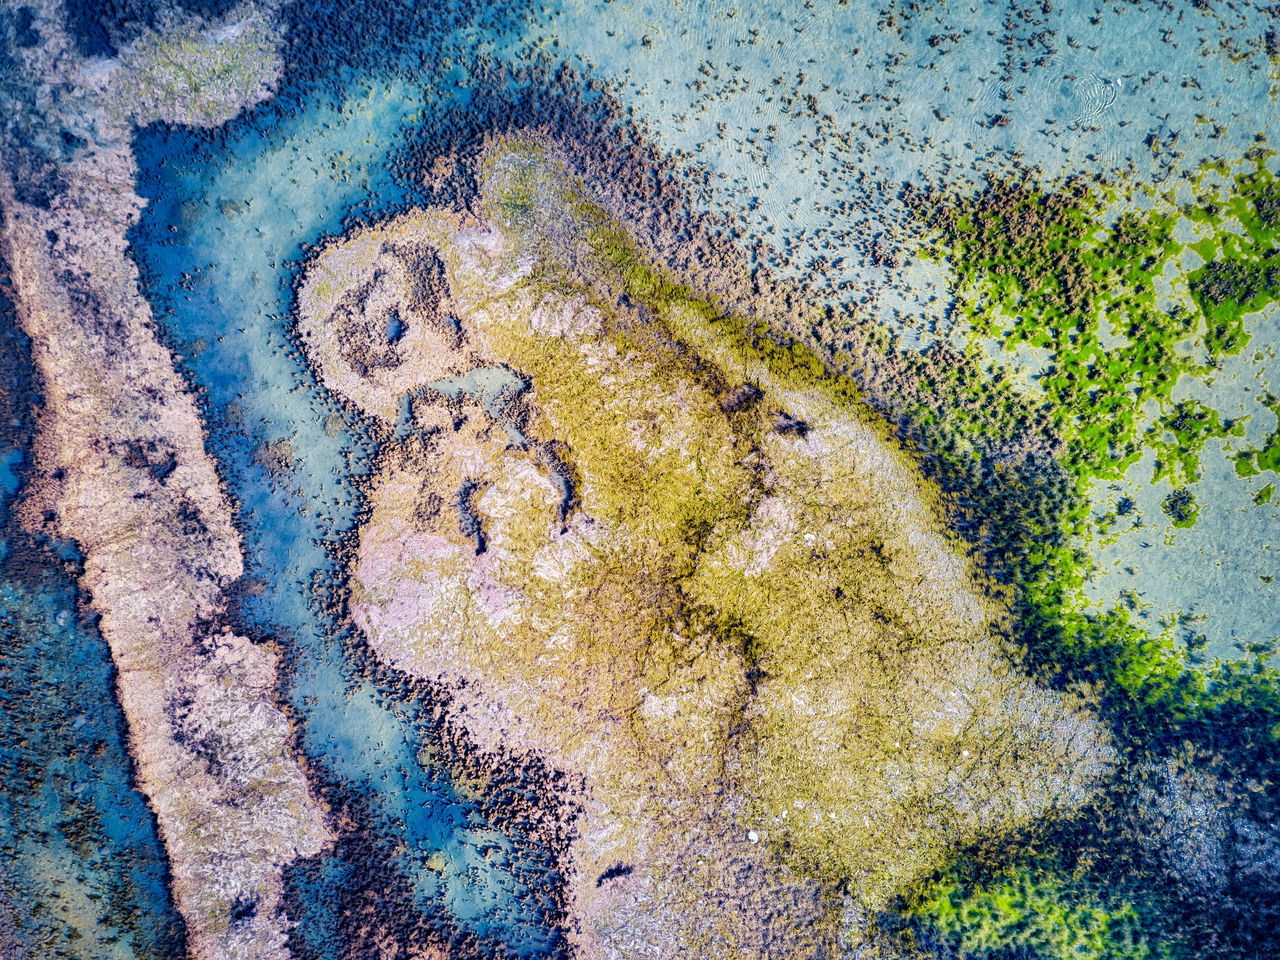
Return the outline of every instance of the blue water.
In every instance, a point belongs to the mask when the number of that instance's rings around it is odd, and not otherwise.
[[[248,627],[282,637],[289,650],[288,700],[301,722],[301,745],[336,794],[360,797],[394,871],[428,924],[460,927],[496,951],[543,956],[558,949],[550,854],[526,837],[508,837],[479,800],[456,789],[447,767],[419,759],[428,743],[426,705],[360,668],[344,630],[320,610],[323,587],[337,572],[338,535],[354,528],[358,500],[353,480],[366,473],[375,450],[365,425],[336,406],[317,386],[289,337],[292,285],[307,245],[341,232],[352,209],[378,218],[421,197],[389,174],[389,160],[429,107],[425,89],[395,79],[353,78],[340,97],[313,95],[281,100],[238,121],[212,143],[180,131],[155,128],[137,136],[141,194],[151,200],[132,242],[159,326],[184,355],[187,373],[202,391],[209,423],[209,442],[238,504],[250,585],[240,607]],[[342,952],[342,894],[368,865],[340,853],[296,872],[297,899],[308,912],[297,935],[311,953],[339,957]],[[283,476],[264,467],[260,450],[283,441],[294,454],[293,469]]]
[[[29,345],[16,326],[11,306],[0,289],[0,784],[0,901],[14,909],[0,923],[16,922],[29,956],[119,960],[134,957],[181,958],[185,931],[169,895],[167,863],[151,810],[134,786],[125,718],[115,696],[115,678],[109,648],[81,607],[75,581],[81,559],[71,544],[36,541],[19,529],[11,513],[30,457],[37,384],[30,371]]]
[[[431,198],[417,164],[490,128],[552,116],[556,94],[498,69],[503,61],[529,64],[539,51],[614,84],[614,93],[664,148],[712,177],[699,205],[732,212],[775,246],[792,270],[834,250],[847,255],[830,279],[875,289],[875,314],[923,342],[922,329],[945,331],[946,272],[916,265],[891,277],[864,257],[866,238],[893,227],[893,182],[929,173],[962,179],[1005,166],[1019,149],[1048,176],[1131,168],[1139,178],[1167,178],[1207,157],[1241,152],[1259,127],[1274,127],[1273,78],[1254,59],[1241,66],[1214,45],[1221,34],[1252,39],[1267,22],[1258,8],[1191,14],[1178,48],[1157,40],[1177,8],[1115,6],[1095,25],[1085,7],[1060,2],[1046,26],[1053,50],[1028,26],[1004,28],[1005,4],[982,3],[903,9],[888,24],[857,3],[781,13],[776,4],[630,4],[552,0],[539,6],[301,3],[288,8],[288,74],[278,99],[210,135],[152,127],[136,137],[141,193],[150,200],[132,240],[161,332],[177,347],[209,421],[209,443],[237,505],[248,569],[238,608],[247,628],[279,639],[287,661],[286,696],[300,723],[302,745],[329,797],[368,830],[370,848],[353,841],[291,872],[297,945],[305,955],[339,958],[349,953],[351,891],[372,890],[440,936],[487,954],[542,956],[560,951],[550,852],[493,816],[497,805],[433,756],[429,706],[390,673],[377,671],[330,609],[341,578],[339,540],[357,524],[359,479],[368,473],[380,437],[317,387],[290,336],[291,285],[310,244]],[[177,937],[152,827],[128,782],[118,723],[105,709],[104,761],[88,770],[51,767],[52,786],[7,822],[47,823],[67,802],[60,777],[100,806],[118,788],[124,817],[103,816],[101,850],[135,850],[134,911],[148,918],[119,949],[165,954]],[[110,690],[105,649],[86,624],[60,621],[71,581],[55,579],[34,590],[14,585],[2,600],[29,627],[14,656],[53,657],[53,676],[85,675],[60,709],[70,718]],[[102,890],[113,874],[92,851],[83,857],[85,890]],[[60,874],[79,877],[70,843],[47,842]],[[0,491],[15,488],[20,454],[0,452]],[[1145,146],[1152,131],[1165,143],[1178,133],[1187,155],[1174,159]],[[1228,126],[1220,137],[1194,120],[1205,111]],[[460,386],[488,404],[502,400],[480,383]],[[808,96],[830,121],[817,139]],[[63,741],[51,741],[41,756],[74,753]],[[1025,53],[1038,63],[1025,69],[1008,61]],[[76,631],[74,643],[57,646],[58,631]],[[86,957],[111,935],[95,933]]]

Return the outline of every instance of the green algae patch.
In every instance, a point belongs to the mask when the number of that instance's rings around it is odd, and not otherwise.
[[[984,883],[964,882],[954,871],[931,883],[916,898],[912,909],[946,937],[962,957],[992,958],[1029,950],[1044,960],[1141,960],[1166,955],[1162,950],[1153,951],[1145,940],[1137,907],[1102,889],[1091,889],[1089,884],[1064,880],[1061,873],[1019,866]]]
[[[1240,435],[1239,426],[1197,400],[1173,401],[1173,389],[1182,377],[1205,382],[1229,355],[1238,354],[1248,341],[1245,318],[1280,297],[1278,189],[1262,152],[1245,159],[1225,200],[1216,200],[1203,185],[1198,204],[1177,206],[1168,198],[1150,196],[1150,210],[1129,210],[1109,221],[1106,208],[1117,200],[1108,192],[1074,181],[1051,193],[1008,181],[993,182],[976,195],[950,198],[909,190],[905,197],[934,236],[926,253],[949,261],[955,272],[960,311],[971,330],[970,352],[981,356],[980,342],[992,342],[1009,354],[1025,344],[1048,352],[1047,366],[1035,374],[1045,413],[1065,445],[1062,460],[1081,485],[1118,478],[1149,449],[1157,451],[1156,481],[1165,475],[1181,486],[1198,479],[1200,453],[1210,440]],[[1159,307],[1155,281],[1175,269],[1173,306]],[[1181,277],[1181,255],[1189,249],[1201,255],[1205,265]],[[1188,244],[1174,238],[1179,221],[1194,225],[1201,239]]]
[[[1243,422],[1220,418],[1219,413],[1196,399],[1175,402],[1166,414],[1147,430],[1146,437],[1147,446],[1157,452],[1152,482],[1166,477],[1179,484],[1193,483],[1200,478],[1200,453],[1208,440],[1243,436]]]
[[[841,891],[874,910],[907,884],[942,867],[957,847],[1076,807],[1107,772],[1111,751],[1101,727],[1074,698],[1036,686],[1003,654],[992,627],[1006,615],[993,585],[982,582],[940,519],[938,494],[847,377],[831,375],[813,352],[731,315],[660,269],[536,140],[499,140],[481,164],[488,224],[433,211],[414,212],[318,250],[300,292],[299,331],[324,382],[373,411],[387,406],[395,380],[351,362],[335,313],[378,272],[374,262],[410,234],[436,250],[460,327],[452,357],[511,370],[525,387],[498,407],[460,398],[409,376],[417,435],[387,448],[373,484],[352,582],[354,615],[380,657],[453,689],[460,723],[484,752],[536,754],[585,785],[569,886],[584,943],[642,942],[658,956],[809,955],[833,938]],[[381,307],[365,297],[366,331],[380,330]],[[407,344],[424,314],[400,310]],[[633,871],[596,882],[619,862]]]
[[[1275,437],[1241,451],[1246,418],[1231,420],[1188,394],[1210,386],[1227,358],[1243,350],[1257,313],[1275,301],[1276,187],[1264,153],[1255,153],[1233,169],[1222,165],[1220,187],[1201,177],[1193,204],[1151,194],[1115,217],[1124,199],[1107,189],[1071,182],[1053,193],[997,182],[973,197],[908,196],[932,236],[930,255],[947,258],[956,271],[960,311],[974,333],[959,360],[950,357],[952,379],[934,374],[931,383],[958,381],[953,396],[1015,388],[1006,410],[1023,432],[1059,442],[1052,459],[1031,470],[1002,472],[987,460],[1002,448],[987,437],[1003,417],[980,421],[920,404],[904,413],[932,471],[962,506],[955,512],[976,534],[974,545],[993,565],[993,575],[1014,585],[1015,616],[1009,634],[1046,677],[1092,681],[1128,758],[1161,756],[1174,744],[1203,744],[1200,762],[1217,774],[1274,783],[1275,668],[1264,645],[1240,662],[1201,664],[1190,620],[1174,619],[1153,635],[1134,600],[1102,612],[1089,609],[1082,589],[1092,568],[1086,549],[1097,525],[1088,505],[1092,488],[1125,475],[1143,455],[1154,453],[1153,482],[1167,480],[1173,489],[1160,505],[1171,527],[1192,528],[1200,512],[1193,486],[1202,473],[1201,459],[1221,444],[1242,481],[1263,473]],[[963,955],[1026,951],[1053,957],[1068,947],[1046,941],[1054,926],[1040,927],[1034,915],[1057,916],[1059,924],[1087,928],[1089,924],[1011,875],[1008,882],[945,881],[943,896],[928,896],[911,907],[951,928]],[[1122,823],[1108,823],[1087,840],[1056,838],[1067,850],[1080,841],[1093,856],[1108,845],[1139,842]],[[1126,930],[1145,931],[1152,951],[1165,924],[1156,906],[1134,901],[1137,918],[1124,908]],[[1046,359],[1027,390],[1001,358],[1027,344]],[[1084,955],[1127,956],[1128,934],[1118,945],[1095,940],[1077,945]],[[1133,507],[1129,502],[1097,523],[1106,537]],[[1085,871],[1095,891],[1121,874]],[[1033,884],[1075,885],[1049,868]],[[1008,908],[1009,898],[1034,906],[1032,917]],[[1253,497],[1260,506],[1272,500],[1270,483]],[[977,942],[964,941],[962,928],[982,931]]]
[[[1176,490],[1165,497],[1161,504],[1162,511],[1169,519],[1175,528],[1189,528],[1194,526],[1199,513],[1199,507],[1193,494],[1187,489]]]
[[[1238,453],[1235,458],[1235,468],[1238,476],[1245,479],[1259,475],[1260,472],[1255,461],[1256,453],[1251,450]]]
[[[1044,407],[1065,444],[1064,456],[1071,471],[1101,478],[1118,478],[1140,457],[1148,435],[1159,428],[1143,425],[1139,411],[1150,401],[1167,407],[1179,376],[1207,369],[1179,346],[1196,334],[1197,318],[1187,310],[1159,311],[1151,279],[1182,247],[1173,237],[1176,215],[1125,213],[1109,228],[1100,228],[1104,203],[1081,184],[1070,184],[1062,192],[1044,193],[1016,183],[997,182],[975,196],[947,205],[931,195],[909,193],[908,198],[937,235],[933,255],[947,257],[955,270],[961,310],[976,339],[994,340],[1004,352],[1025,344],[1049,351],[1049,363],[1035,378],[1045,397]],[[1183,451],[1175,469],[1196,471],[1196,455],[1207,437],[1202,430]],[[1124,337],[1120,344],[1104,344],[1103,322]]]
[[[1239,353],[1249,340],[1244,327],[1244,314],[1258,310],[1280,297],[1280,255],[1273,253],[1257,260],[1226,259],[1214,261],[1190,275],[1192,293],[1207,319],[1206,345],[1213,353],[1223,355]]]
[[[1277,425],[1275,430],[1268,436],[1262,448],[1250,448],[1236,453],[1236,471],[1242,477],[1252,477],[1267,471],[1280,476],[1280,399],[1269,394],[1264,402],[1266,406],[1276,418]]]
[[[1248,342],[1244,318],[1280,298],[1280,184],[1265,164],[1270,155],[1259,152],[1230,178],[1234,187],[1224,203],[1210,202],[1187,212],[1189,219],[1212,226],[1222,222],[1235,222],[1240,231],[1220,231],[1206,251],[1207,264],[1189,275],[1190,291],[1206,318],[1206,343],[1212,353],[1238,353]]]
[[[1007,393],[1017,378],[1007,366],[984,363],[992,343],[998,357],[1030,344],[1048,359],[1033,376],[1036,390],[1014,388],[1000,415],[982,421],[941,413],[951,422],[935,429],[939,412],[921,407],[907,412],[936,475],[963,500],[977,501],[988,514],[1021,516],[986,554],[1018,589],[1018,635],[1046,670],[1094,677],[1119,686],[1132,707],[1120,711],[1141,730],[1152,727],[1148,707],[1170,688],[1166,680],[1189,666],[1188,654],[1171,634],[1153,645],[1126,617],[1085,614],[1082,587],[1089,570],[1082,547],[1093,535],[1087,495],[1097,483],[1120,479],[1146,452],[1154,453],[1153,482],[1168,479],[1174,489],[1161,506],[1172,526],[1194,526],[1199,509],[1190,487],[1201,477],[1204,451],[1243,438],[1245,421],[1226,418],[1199,399],[1173,399],[1180,380],[1203,386],[1248,342],[1247,317],[1276,299],[1273,270],[1277,246],[1277,181],[1266,165],[1270,155],[1259,150],[1235,167],[1202,173],[1190,205],[1162,195],[1122,198],[1109,189],[1073,180],[1050,192],[1007,181],[992,182],[975,195],[948,197],[908,190],[905,197],[929,232],[925,253],[948,260],[956,274],[959,312],[972,331],[964,361],[953,365],[955,395]],[[1009,420],[1059,440],[1054,469],[1001,486],[996,494],[971,493],[976,477],[1002,479],[977,461],[995,425]],[[1270,442],[1261,449],[1228,452],[1242,480],[1260,473],[1280,450]],[[1142,656],[1171,657],[1170,662],[1134,670]],[[1187,274],[1181,266],[1191,250],[1204,264]],[[1194,709],[1177,695],[1165,717]],[[1158,281],[1171,283],[1172,301],[1157,297]],[[1059,501],[1046,511],[1043,501],[1053,490]]]

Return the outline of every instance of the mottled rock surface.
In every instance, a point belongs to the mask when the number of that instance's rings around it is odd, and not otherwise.
[[[583,783],[569,883],[577,947],[587,957],[824,956],[835,948],[841,908],[832,891],[846,884],[855,898],[844,919],[878,908],[903,884],[940,865],[955,846],[1077,806],[1105,772],[1112,753],[1100,723],[1061,695],[1036,687],[999,653],[990,628],[1001,614],[938,519],[932,490],[875,419],[816,384],[786,376],[734,342],[690,299],[674,295],[621,306],[603,296],[612,262],[595,284],[557,273],[499,226],[506,195],[489,194],[494,222],[464,221],[442,211],[414,212],[319,250],[300,291],[299,330],[323,382],[370,412],[386,418],[409,390],[419,431],[384,454],[352,573],[353,611],[379,657],[452,690],[454,717],[483,752],[538,756]],[[387,264],[408,238],[443,262],[448,285],[436,293],[457,321],[457,346],[443,356],[437,327],[415,331],[412,315],[396,343],[402,380],[351,362],[347,305],[399,276],[402,287],[379,295],[408,304],[422,284]],[[497,405],[451,396],[431,379],[458,369],[498,365],[515,370],[525,388]],[[570,186],[527,181],[557,175],[544,169],[519,176],[521,196],[564,198]],[[519,143],[510,153],[524,163],[531,149]]]

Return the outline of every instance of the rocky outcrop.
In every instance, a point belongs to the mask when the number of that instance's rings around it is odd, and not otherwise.
[[[139,211],[127,125],[136,112],[123,107],[110,77],[128,76],[129,64],[81,62],[62,34],[58,5],[46,4],[34,23],[45,41],[18,65],[31,89],[51,104],[46,123],[92,123],[92,138],[59,158],[31,158],[30,143],[8,139],[10,163],[0,173],[3,252],[11,267],[18,319],[29,337],[44,399],[34,451],[36,468],[20,510],[27,527],[76,541],[85,557],[81,582],[112,653],[140,783],[155,812],[171,862],[175,900],[187,924],[189,943],[197,957],[285,958],[288,921],[282,910],[282,867],[321,850],[329,837],[323,815],[292,752],[289,721],[277,702],[276,656],[225,625],[225,592],[242,574],[239,538],[204,438],[194,399],[174,369],[174,358],[157,340],[125,238]],[[220,122],[244,105],[221,88],[178,98],[176,119]],[[60,116],[50,90],[77,89],[81,99]],[[235,29],[205,43],[203,56],[227,54]],[[276,64],[273,55],[258,62],[258,79],[269,82]],[[107,78],[96,93],[81,82],[89,69]],[[43,170],[49,190],[32,190],[33,163]],[[234,89],[261,91],[258,80]]]
[[[299,330],[325,385],[381,417],[400,407],[394,390],[411,392],[418,433],[384,452],[352,571],[352,613],[380,658],[451,691],[453,720],[490,756],[535,756],[582,785],[567,884],[576,945],[582,957],[822,957],[905,884],[940,866],[956,846],[1078,806],[1106,771],[1112,751],[1100,723],[1076,702],[1037,686],[1002,657],[990,630],[1000,612],[939,520],[933,491],[876,420],[816,379],[788,375],[734,341],[682,287],[636,282],[627,305],[612,307],[593,285],[536,270],[536,242],[516,247],[502,228],[430,210],[413,212],[319,250],[299,291]],[[449,283],[437,293],[457,318],[457,344],[449,355],[402,353],[399,381],[351,363],[344,304],[392,276],[380,263],[407,238],[435,249]],[[514,369],[526,388],[496,403],[444,391],[430,376],[456,364]],[[543,190],[527,168],[518,177],[519,196],[485,198],[526,218],[530,197],[559,196],[580,215],[590,204],[564,180]],[[583,243],[610,244],[614,285],[640,275],[605,222]],[[536,144],[511,147],[514,162],[537,167]],[[832,893],[851,891],[843,934]],[[410,323],[399,343],[429,343]],[[407,302],[409,287],[385,298]]]

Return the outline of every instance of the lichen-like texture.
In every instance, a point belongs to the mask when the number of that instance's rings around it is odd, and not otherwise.
[[[1001,650],[991,631],[1003,608],[938,521],[934,491],[873,415],[801,353],[749,345],[739,322],[664,279],[537,138],[504,139],[483,157],[484,219],[417,210],[325,245],[311,260],[299,297],[299,329],[324,382],[373,414],[393,419],[407,391],[415,430],[383,454],[352,574],[354,615],[380,658],[453,689],[460,723],[483,751],[538,755],[581,785],[571,867],[576,934],[585,956],[811,956],[835,936],[837,915],[874,911],[965,843],[1073,811],[1106,772],[1112,752],[1101,724],[1066,695],[1034,685]],[[510,377],[506,391],[483,391],[480,379],[497,368]],[[454,369],[472,369],[470,390],[455,390]],[[572,266],[556,253],[578,251]]]

